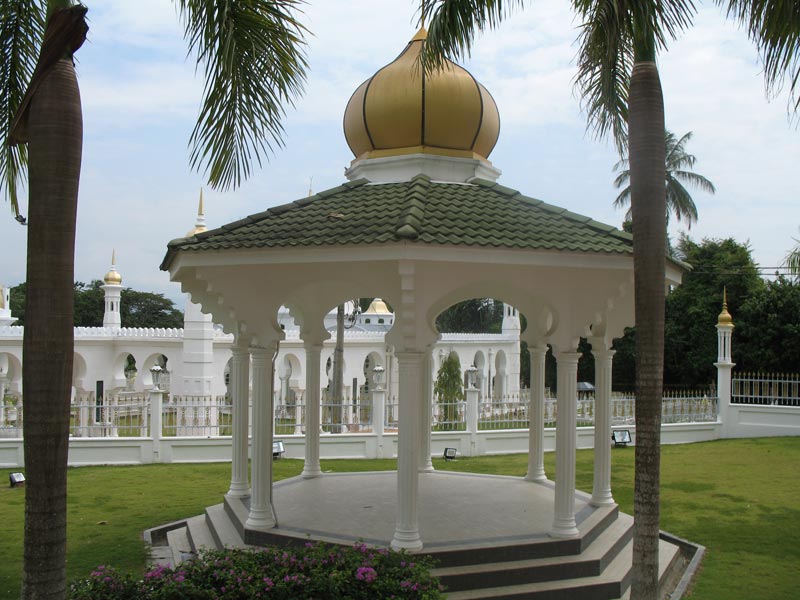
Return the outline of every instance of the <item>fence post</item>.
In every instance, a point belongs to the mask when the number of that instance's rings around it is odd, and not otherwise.
[[[384,431],[385,413],[386,391],[380,386],[375,387],[371,392],[373,430],[376,436],[376,458],[384,458],[390,456],[392,452],[384,453]]]
[[[716,327],[718,334],[718,360],[714,364],[717,368],[718,420],[721,424],[722,438],[730,437],[732,428],[729,415],[730,411],[732,376],[732,369],[735,365],[732,361],[732,335],[734,324],[731,316],[727,309],[726,292],[724,289],[723,296],[723,305]]]
[[[161,463],[160,449],[161,451],[162,425],[163,391],[157,388],[150,390],[149,394],[150,414],[150,436],[153,442],[153,463]]]
[[[469,456],[473,456],[477,455],[478,428],[478,406],[480,393],[478,389],[471,387],[465,390],[466,402],[466,429],[470,441]]]

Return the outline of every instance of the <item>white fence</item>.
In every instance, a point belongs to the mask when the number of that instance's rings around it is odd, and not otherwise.
[[[70,464],[137,464],[155,462],[198,462],[231,460],[232,407],[228,398],[164,396],[160,419],[154,419],[149,394],[121,393],[97,401],[92,393],[75,398],[71,406],[70,429]],[[685,392],[665,394],[662,407],[662,443],[680,443],[734,437],[774,435],[800,435],[800,377],[746,374],[731,379],[731,398],[719,400],[713,393]],[[446,447],[454,447],[463,455],[527,452],[530,398],[529,390],[502,398],[478,398],[478,390],[467,390],[467,399],[450,403],[434,400],[431,405],[431,451],[435,456]],[[378,397],[383,406],[376,406],[368,393],[335,402],[324,395],[321,407],[321,456],[325,458],[396,457],[399,408],[397,398]],[[305,399],[303,393],[293,393],[282,401],[275,397],[275,436],[284,441],[287,457],[303,458],[305,437]],[[0,404],[0,467],[21,467],[23,462],[21,437],[24,415],[22,399],[18,394],[7,394]],[[578,447],[587,448],[594,444],[594,396],[581,394],[577,399]],[[630,429],[635,441],[635,400],[631,395],[614,394],[611,403],[612,426]],[[554,450],[557,401],[549,395],[545,398],[545,450]],[[383,413],[383,427],[377,427],[372,417]],[[152,423],[161,422],[160,432],[153,432]]]
[[[732,378],[731,404],[786,406],[800,406],[800,374],[743,373]]]

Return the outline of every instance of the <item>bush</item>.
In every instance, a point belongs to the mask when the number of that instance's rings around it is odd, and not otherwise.
[[[73,600],[123,600],[234,599],[267,598],[294,600],[302,598],[367,600],[378,599],[441,599],[443,590],[430,572],[432,561],[429,557],[419,556],[358,544],[351,548],[307,542],[303,548],[271,548],[255,550],[205,551],[196,559],[173,568],[157,567],[146,573],[142,579],[119,573],[110,567],[100,566],[88,578],[72,582],[69,597]]]

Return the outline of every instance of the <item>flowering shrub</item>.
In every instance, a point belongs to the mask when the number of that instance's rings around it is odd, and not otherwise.
[[[73,600],[119,600],[238,599],[263,598],[287,600],[310,598],[321,600],[427,599],[434,600],[443,598],[442,589],[430,573],[431,559],[359,544],[351,548],[307,542],[303,548],[270,548],[255,550],[205,551],[196,559],[173,568],[155,567],[139,579],[118,573],[111,567],[98,567],[88,578],[72,582],[69,597]]]

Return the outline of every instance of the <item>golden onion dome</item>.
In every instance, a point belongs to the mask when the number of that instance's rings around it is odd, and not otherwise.
[[[115,263],[115,250],[112,250],[112,261],[111,268],[104,277],[104,283],[107,285],[121,285],[122,279],[121,274],[117,271]]]
[[[445,67],[431,73],[424,72],[418,60],[427,36],[426,30],[421,28],[396,60],[381,69],[356,89],[349,101],[344,116],[344,131],[347,142],[356,159],[423,153],[470,158],[487,159],[498,139],[500,122],[498,109],[490,93],[465,69],[448,60]]]
[[[723,303],[722,310],[718,317],[718,325],[734,326],[733,321],[731,314],[728,312],[727,303],[727,298],[726,289],[724,289],[723,294]]]

